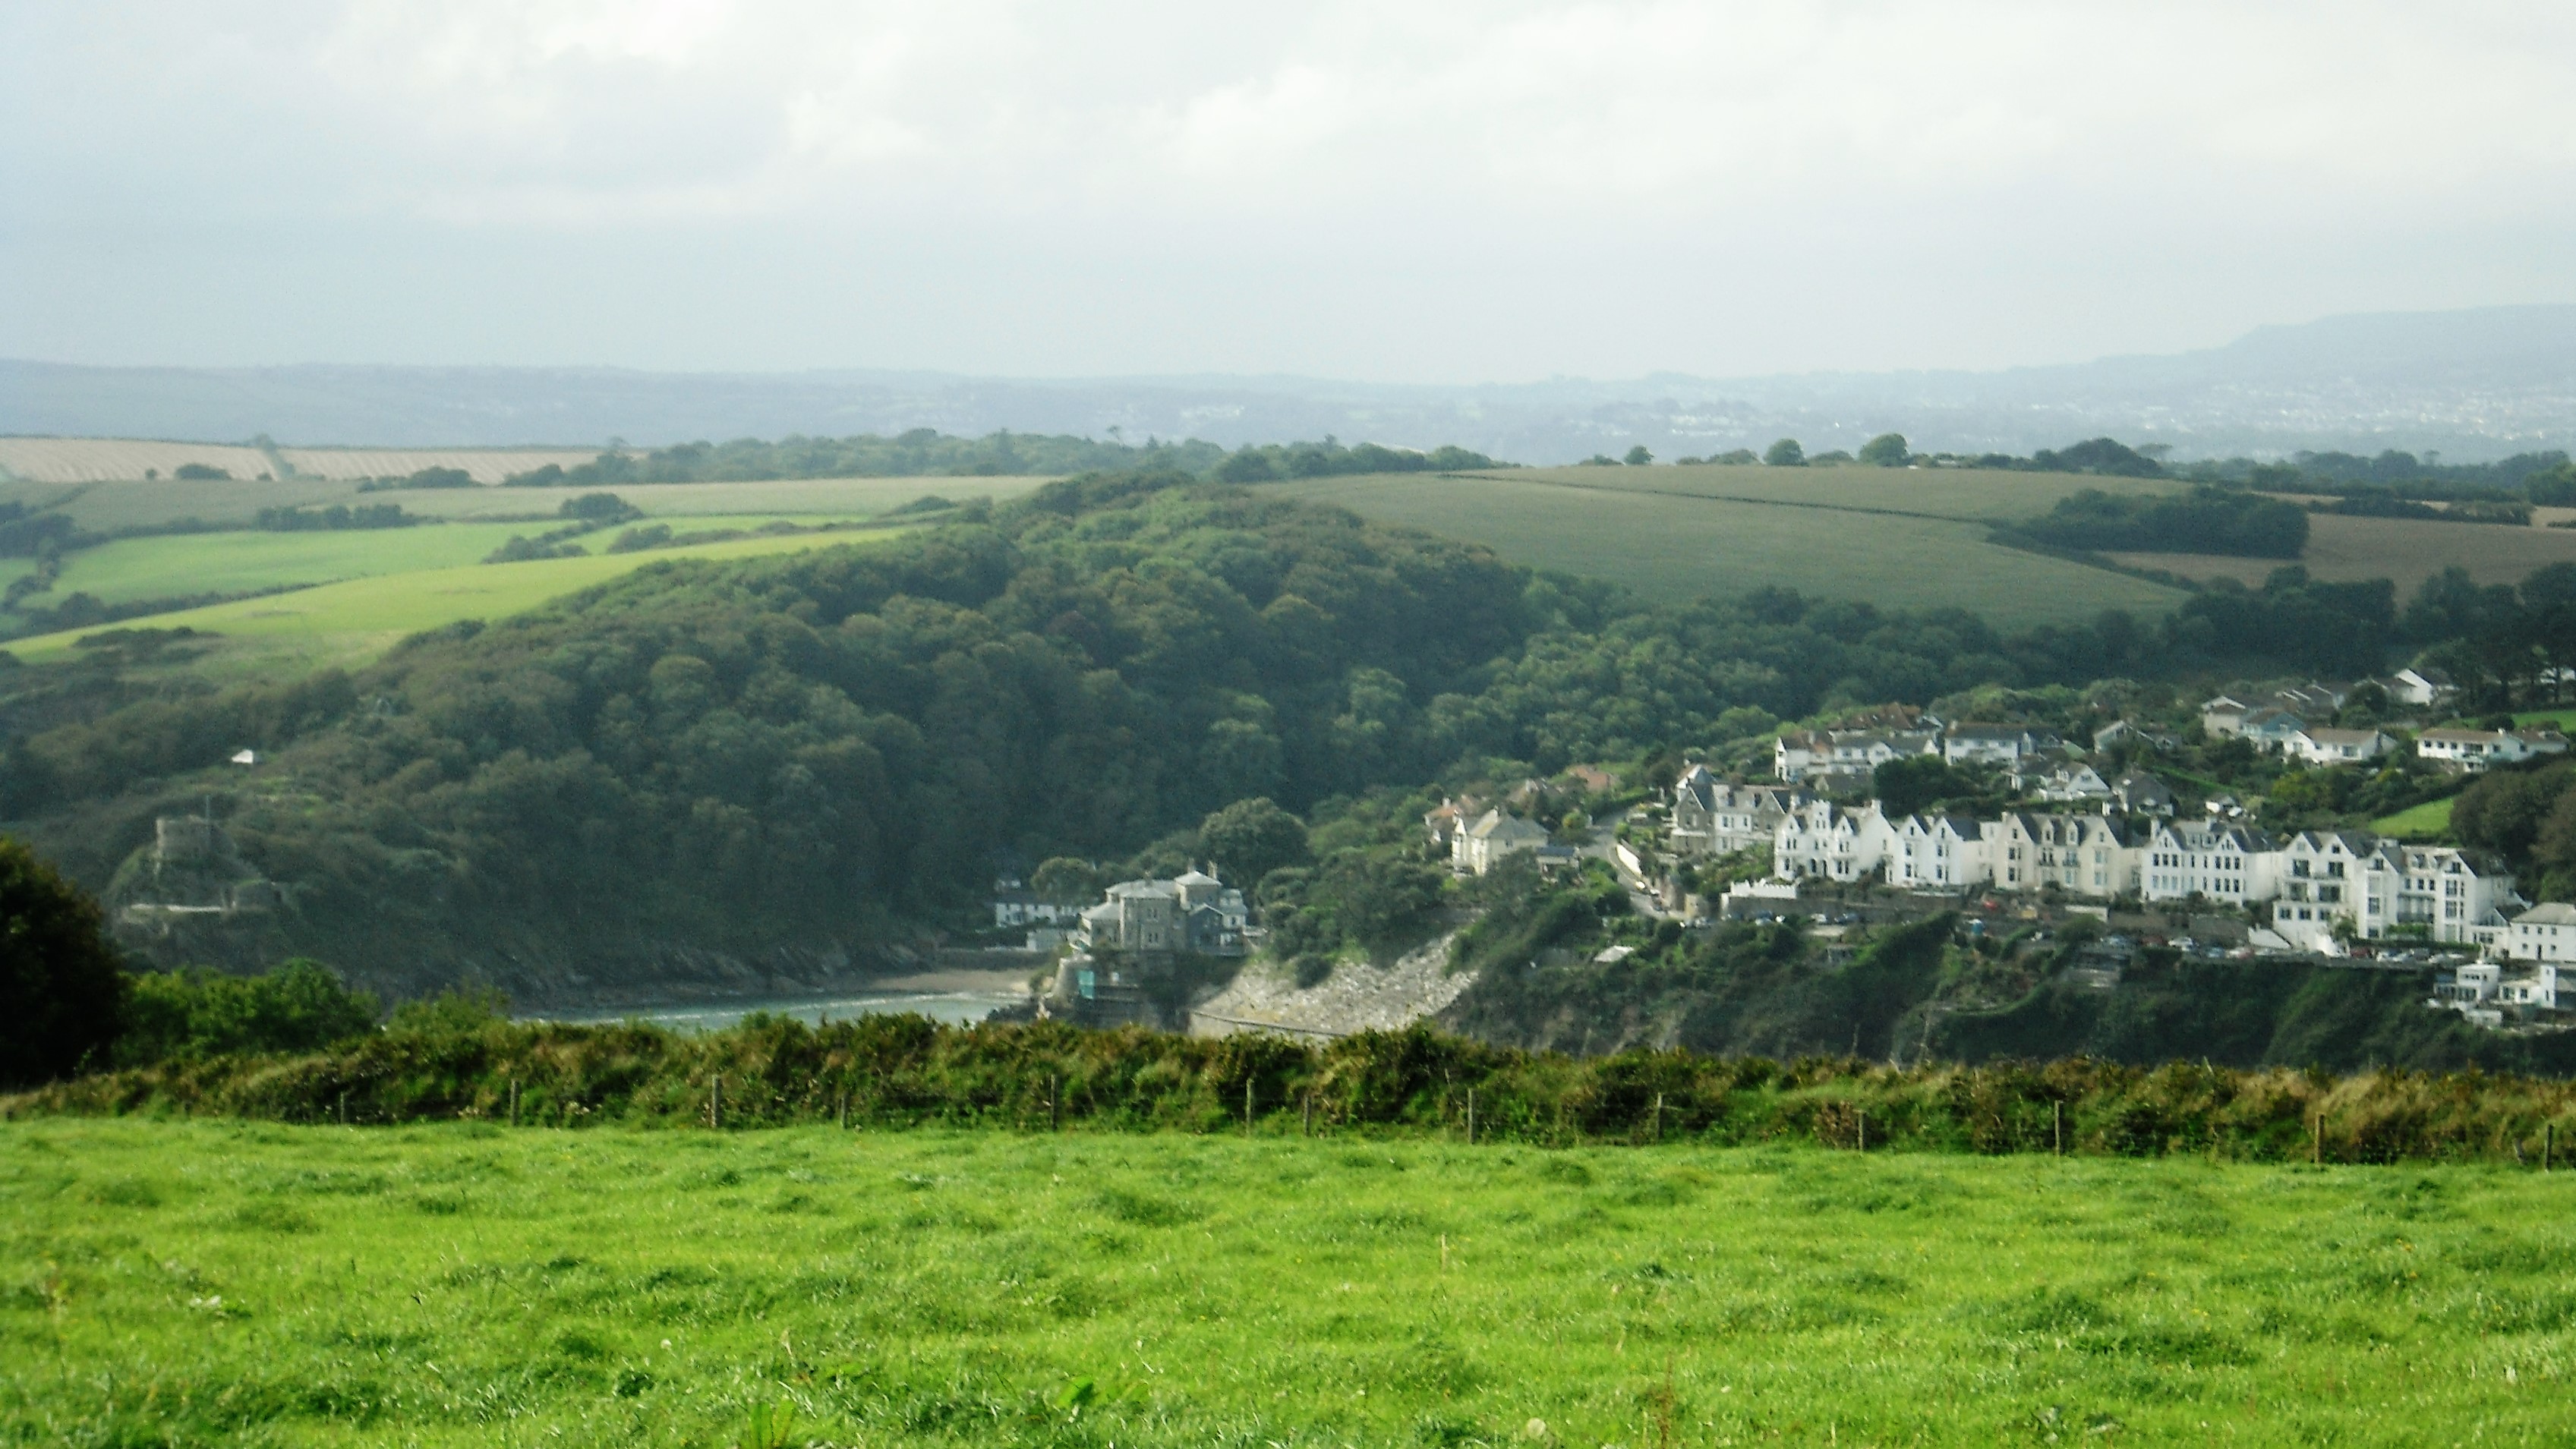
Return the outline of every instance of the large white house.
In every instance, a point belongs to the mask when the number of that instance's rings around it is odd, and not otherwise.
[[[2278,849],[2267,835],[2248,826],[2217,822],[2162,821],[2156,825],[2147,843],[2141,870],[2141,894],[2148,900],[2185,900],[2195,895],[2239,905],[2273,897],[2279,860]]]
[[[2397,742],[2393,737],[2378,729],[2357,730],[2320,727],[2307,727],[2292,733],[2283,740],[2281,747],[2286,754],[2316,764],[2345,764],[2373,759],[2394,749]]]
[[[1940,814],[1907,815],[1893,830],[1886,859],[1886,880],[1889,885],[1913,889],[1953,891],[1991,880],[1992,865],[1987,842],[1979,822],[1969,818]]]
[[[2563,902],[2552,902],[2537,906],[2514,917],[2501,945],[2508,956],[2517,960],[2557,963],[2576,961],[2576,907]]]
[[[2015,766],[2038,755],[2063,750],[2063,741],[2050,731],[2016,724],[1962,723],[1949,726],[1940,743],[1944,759],[1953,764],[1989,764]]]
[[[2334,952],[2338,924],[2345,937],[2372,941],[2407,940],[2512,949],[2513,929],[2506,914],[2522,907],[2511,876],[2493,859],[2457,848],[2419,845],[2347,832],[2312,832],[2293,838],[2282,852],[2281,890],[2270,911],[2274,930],[2296,946]]]
[[[2010,810],[1999,820],[1982,825],[1996,889],[2026,891],[2052,886],[2073,894],[2104,898],[2138,889],[2141,852],[2131,846],[2118,819],[2102,814],[2047,814]]]
[[[2532,728],[2511,731],[2444,727],[2424,730],[2416,737],[2416,752],[2420,757],[2455,767],[2466,773],[2478,773],[2494,765],[2519,763],[2543,754],[2564,753],[2569,746],[2564,736],[2555,730]]]
[[[1875,801],[1853,809],[1822,802],[1812,802],[1784,815],[1774,831],[1774,874],[1784,879],[1818,878],[1852,882],[1873,876],[1885,863],[1895,832]]]

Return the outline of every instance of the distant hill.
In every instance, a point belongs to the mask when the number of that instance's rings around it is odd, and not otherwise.
[[[653,373],[600,368],[291,367],[230,369],[88,367],[0,361],[0,432],[235,441],[262,435],[301,445],[440,446],[673,442],[750,436],[891,434],[922,426],[971,437],[998,429],[1130,439],[1196,437],[1227,445],[1329,436],[1424,448],[1450,443],[1526,463],[1561,463],[1642,443],[1662,457],[1712,453],[1796,435],[1815,452],[1897,429],[1928,450],[2026,452],[2100,434],[2173,445],[2179,457],[2399,448],[2469,461],[2576,443],[2576,306],[2514,306],[2443,312],[2366,314],[2260,329],[2217,349],[1988,372],[1938,371],[1710,379],[1668,374],[1612,383],[1568,378],[1513,385],[1404,386],[1283,377],[1199,376],[1051,380],[980,378],[930,372]]]

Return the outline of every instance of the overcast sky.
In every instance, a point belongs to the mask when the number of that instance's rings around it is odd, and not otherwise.
[[[1225,371],[1435,382],[2023,364],[2217,344],[2254,325],[2343,312],[2576,300],[2576,6],[2561,4],[1508,3],[854,3],[850,0],[246,0],[235,4],[9,0],[0,5],[0,356],[103,363],[597,363],[660,369],[931,368],[1028,376]]]

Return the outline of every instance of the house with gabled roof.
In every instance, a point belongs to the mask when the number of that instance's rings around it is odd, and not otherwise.
[[[2194,896],[2240,905],[2269,899],[2276,893],[2280,850],[2271,837],[2250,826],[2231,822],[2172,820],[2158,822],[2148,839],[2141,874],[2141,892],[2147,900],[2187,900]]]
[[[2142,771],[2128,771],[2111,783],[2111,805],[2122,813],[2131,815],[2168,816],[2174,814],[2175,804],[2172,791],[2153,775]]]
[[[1497,809],[1490,810],[1457,833],[1451,844],[1452,866],[1480,876],[1489,872],[1495,864],[1514,852],[1534,851],[1550,842],[1546,829]]]
[[[2244,719],[2255,707],[2247,702],[2222,694],[2204,702],[2199,712],[2204,731],[2211,738],[2234,737],[2240,733]]]
[[[2030,891],[2052,886],[2069,893],[2105,899],[2137,890],[2138,854],[2119,819],[2101,814],[2058,814],[2016,810],[1982,826],[1994,885],[1999,890]]]
[[[2293,757],[2324,765],[2357,763],[2376,758],[2394,749],[2397,743],[2394,737],[2379,729],[2342,729],[2310,725],[2290,735],[2282,744],[2283,752]]]
[[[1987,882],[1992,874],[1987,843],[1980,823],[1968,817],[1926,812],[1905,817],[1892,829],[1886,863],[1887,884],[1910,889],[1955,891]]]
[[[1814,800],[1813,794],[1802,788],[1784,785],[1741,784],[1725,781],[1702,765],[1694,764],[1675,782],[1669,838],[1675,853],[1721,855],[1771,842],[1778,821],[1790,811]]]
[[[2300,717],[2278,708],[2265,707],[2250,711],[2242,717],[2235,734],[2261,750],[2275,752],[2285,751],[2308,728]]]
[[[1857,808],[1816,801],[1785,814],[1775,827],[1773,871],[1781,879],[1820,878],[1846,882],[1866,879],[1878,871],[1885,862],[1894,831],[1875,800]]]

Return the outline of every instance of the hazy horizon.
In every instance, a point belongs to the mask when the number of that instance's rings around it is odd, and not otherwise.
[[[35,1],[0,12],[0,266],[28,283],[0,292],[0,356],[104,366],[577,366],[689,372],[914,371],[1031,379],[1297,376],[1388,385],[2012,368],[2213,348],[2258,327],[2347,314],[2576,301],[2576,66],[2576,13],[2557,8],[1948,6],[1303,4],[1238,13],[1156,3],[1068,12],[1004,0],[926,8],[684,0],[468,0],[427,10],[362,0],[290,0],[221,13],[153,0]]]

